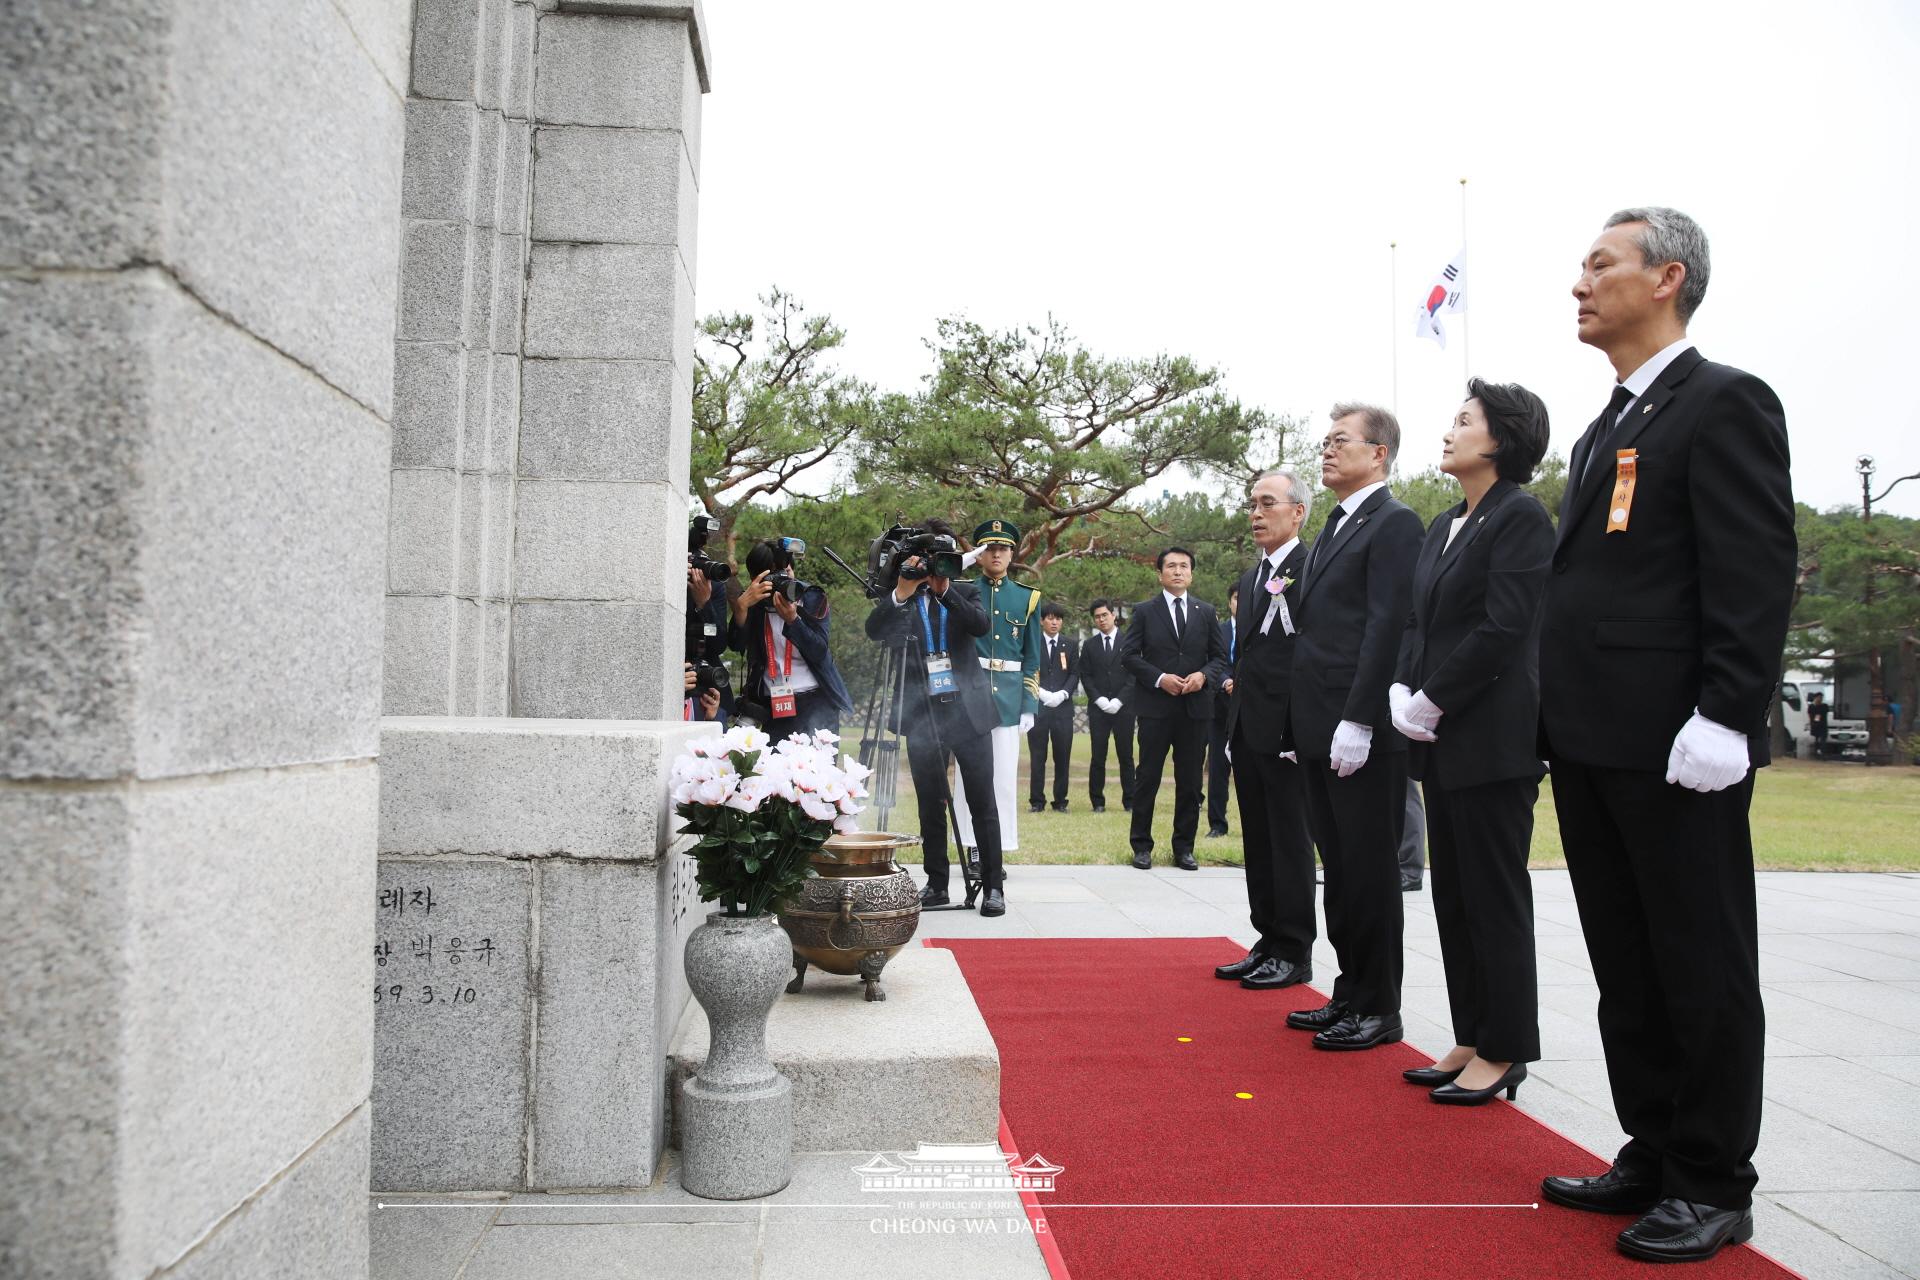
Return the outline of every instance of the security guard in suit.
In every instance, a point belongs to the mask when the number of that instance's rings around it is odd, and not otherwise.
[[[989,632],[975,640],[981,666],[987,671],[1000,723],[993,733],[994,785],[1003,851],[1017,850],[1017,795],[1021,740],[1035,722],[1042,640],[1038,614],[1041,597],[1039,591],[1011,579],[1009,571],[1022,534],[1016,525],[1002,518],[983,521],[972,533],[980,576],[976,588],[989,620]],[[960,788],[956,788],[954,808],[963,845],[976,845],[970,809]]]

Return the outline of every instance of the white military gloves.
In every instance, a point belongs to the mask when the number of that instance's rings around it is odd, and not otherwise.
[[[1119,714],[1122,708],[1122,702],[1116,697],[1101,697],[1095,699],[1095,705],[1105,713],[1111,715]]]
[[[1414,692],[1401,682],[1389,686],[1389,700],[1392,723],[1396,729],[1410,740],[1428,743],[1437,740],[1437,725],[1443,713],[1422,691]]]
[[[1019,732],[1024,734],[1032,729],[1035,723],[1035,717],[1033,713],[1024,713],[1019,717],[1018,728]]]
[[[1065,690],[1040,690],[1037,695],[1040,701],[1050,708],[1058,707],[1066,700],[1067,694]]]
[[[1348,777],[1366,764],[1370,754],[1372,732],[1371,727],[1344,720],[1338,724],[1332,741],[1330,764],[1341,778]]]
[[[1746,736],[1705,717],[1697,709],[1675,738],[1668,763],[1665,781],[1703,793],[1719,791],[1741,780],[1749,769],[1750,759]]]

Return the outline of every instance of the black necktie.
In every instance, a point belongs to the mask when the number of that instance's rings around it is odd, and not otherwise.
[[[1176,639],[1180,638],[1184,632],[1184,611],[1183,607],[1184,597],[1175,597],[1173,613],[1175,623]]]
[[[1255,603],[1271,577],[1273,565],[1270,559],[1263,558],[1258,572],[1254,589]]]
[[[1582,483],[1594,473],[1595,467],[1617,427],[1620,414],[1634,397],[1632,392],[1623,385],[1616,385],[1602,418],[1599,431],[1596,435],[1586,461],[1582,476]]]
[[[1317,573],[1318,564],[1323,552],[1332,541],[1347,514],[1345,507],[1341,506],[1336,508],[1321,536],[1315,543],[1310,554],[1309,573]]]

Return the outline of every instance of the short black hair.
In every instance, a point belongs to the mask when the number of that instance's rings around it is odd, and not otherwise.
[[[1064,621],[1066,617],[1066,612],[1060,605],[1049,600],[1039,608],[1039,616],[1043,619],[1050,617],[1058,617]]]
[[[1494,445],[1493,458],[1499,478],[1518,484],[1528,483],[1547,450],[1550,432],[1548,412],[1543,400],[1521,385],[1491,383],[1476,377],[1468,380],[1467,398],[1479,400]]]
[[[1187,557],[1191,567],[1195,560],[1194,553],[1185,547],[1177,546],[1170,546],[1160,552],[1156,560],[1156,569],[1164,569],[1165,558],[1172,554],[1181,554]]]
[[[1105,597],[1093,599],[1089,607],[1089,615],[1103,608],[1107,609],[1109,612],[1117,615],[1118,609],[1114,601]]]
[[[755,543],[748,551],[744,564],[746,577],[750,580],[763,572],[788,568],[791,564],[791,556],[774,541],[766,540]]]

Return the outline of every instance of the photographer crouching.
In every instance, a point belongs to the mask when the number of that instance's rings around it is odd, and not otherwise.
[[[720,722],[730,715],[734,701],[724,657],[729,633],[725,583],[733,576],[730,564],[712,559],[705,550],[716,524],[709,516],[695,515],[690,524],[688,543],[688,580],[686,612],[683,719]]]
[[[805,550],[800,539],[776,538],[754,544],[744,561],[749,583],[733,600],[728,646],[747,655],[746,676],[733,714],[758,721],[775,744],[796,733],[839,730],[842,715],[853,712],[851,699],[830,654],[827,593],[821,588],[793,576],[795,556]]]
[[[896,576],[890,594],[881,595],[866,622],[867,635],[876,643],[900,647],[903,688],[893,703],[889,730],[905,735],[920,821],[926,882],[920,898],[924,907],[948,905],[948,757],[955,761],[972,811],[984,892],[980,913],[991,918],[1005,913],[999,808],[994,793],[994,761],[991,734],[1000,722],[992,691],[974,643],[989,631],[988,615],[973,584],[952,579],[961,569],[957,544],[944,521],[925,522],[892,568]]]

